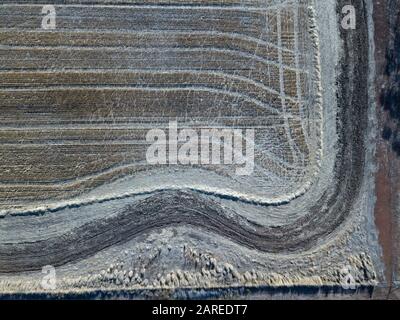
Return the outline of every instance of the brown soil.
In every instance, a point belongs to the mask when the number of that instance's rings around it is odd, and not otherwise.
[[[398,236],[398,225],[395,208],[398,200],[396,196],[400,191],[399,175],[400,169],[400,162],[386,141],[381,138],[381,133],[385,123],[390,121],[380,102],[380,92],[383,86],[387,83],[388,79],[385,74],[386,60],[386,53],[390,42],[389,13],[387,0],[374,1],[375,44],[376,48],[375,54],[377,75],[376,80],[378,128],[377,156],[376,189],[376,198],[375,217],[376,223],[379,233],[379,239],[383,252],[383,258],[386,270],[386,282],[390,288],[395,278],[398,250],[396,243]]]

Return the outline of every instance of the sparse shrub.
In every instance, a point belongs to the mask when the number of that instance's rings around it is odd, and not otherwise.
[[[389,140],[391,138],[392,134],[392,129],[389,127],[385,126],[382,133],[382,138],[386,140]]]

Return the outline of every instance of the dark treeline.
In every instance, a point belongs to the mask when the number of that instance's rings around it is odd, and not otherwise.
[[[392,148],[397,155],[400,156],[400,6],[397,0],[389,1],[389,8],[391,12],[395,12],[390,22],[391,35],[390,44],[386,56],[387,63],[385,71],[386,75],[388,78],[387,86],[382,90],[380,98],[381,98],[381,104],[386,112],[389,114],[391,121],[383,128],[382,137],[391,143]]]

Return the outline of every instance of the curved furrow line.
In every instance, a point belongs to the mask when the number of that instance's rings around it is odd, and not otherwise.
[[[293,0],[285,0],[278,4],[258,6],[250,5],[245,5],[241,2],[236,3],[236,5],[222,4],[220,3],[212,5],[208,4],[184,3],[173,2],[159,3],[163,1],[157,1],[157,3],[145,4],[140,1],[133,3],[128,1],[115,4],[101,2],[91,1],[85,4],[83,0],[72,4],[70,3],[66,3],[62,0],[55,0],[55,4],[59,7],[88,8],[86,7],[95,8],[103,8],[110,9],[108,8],[129,9],[135,8],[156,9],[172,9],[187,10],[191,9],[196,10],[214,10],[252,12],[257,12],[262,11],[283,8],[288,5],[293,4]],[[42,7],[42,1],[37,1],[40,3],[31,3],[27,4],[24,0],[20,2],[17,0],[10,3],[5,2],[2,6],[5,7]]]
[[[216,31],[186,31],[172,30],[168,31],[164,30],[158,30],[129,32],[129,30],[114,31],[97,31],[78,29],[69,30],[60,28],[50,35],[40,30],[28,30],[23,32],[22,36],[34,33],[36,36],[42,33],[47,37],[44,39],[38,38],[32,39],[32,36],[27,39],[18,37],[14,39],[10,34],[4,39],[5,34],[14,32],[23,31],[14,28],[0,28],[0,37],[2,46],[12,48],[65,48],[97,48],[96,43],[93,38],[85,38],[85,45],[78,45],[80,38],[76,38],[71,39],[71,35],[74,36],[83,33],[88,36],[97,34],[103,37],[106,35],[113,35],[113,41],[118,40],[117,36],[121,36],[128,35],[132,37],[137,37],[133,43],[136,45],[141,40],[140,36],[145,36],[146,40],[144,48],[152,48],[148,44],[153,39],[148,39],[149,34],[154,37],[154,41],[158,41],[159,48],[168,48],[160,43],[160,38],[167,45],[172,41],[181,45],[187,44],[189,48],[194,46],[190,45],[190,41],[197,44],[201,39],[201,45],[205,48],[214,47],[207,44],[208,43],[220,42],[224,43],[220,38],[226,39],[229,41],[235,40],[239,42],[232,42],[230,46],[236,46],[244,52],[250,53],[242,47],[240,41],[253,44],[257,48],[280,50],[285,53],[294,55],[296,53],[289,49],[256,37],[252,37],[244,34],[230,32]],[[117,41],[118,45],[105,45],[100,47],[108,50],[141,47],[137,46],[127,45],[127,39],[124,38],[124,47]],[[62,43],[56,38],[52,39],[51,36],[55,37],[59,33],[65,37]],[[43,40],[48,40],[51,39],[56,44],[43,43]],[[187,37],[184,44],[182,39],[177,40],[176,36]],[[172,36],[169,43],[165,37],[167,36]],[[207,37],[200,39],[193,38],[197,36]],[[280,63],[278,61],[268,60],[277,64]],[[297,68],[286,65],[283,67],[292,68]],[[71,44],[67,43],[71,40]],[[268,58],[263,56],[259,57]]]
[[[169,48],[161,48],[155,47],[153,48],[133,48],[115,49],[109,50],[114,53],[119,51],[127,53],[140,53],[141,55],[136,57],[126,56],[128,57],[119,57],[123,61],[129,61],[133,63],[144,62],[148,61],[148,57],[142,55],[146,53],[155,53],[160,54],[164,51],[169,53],[173,53],[178,55],[182,53],[191,53],[198,54],[202,53],[201,57],[205,63],[210,62],[214,62],[214,58],[204,59],[207,54],[221,54],[225,56],[230,56],[233,58],[224,60],[227,64],[231,61],[240,61],[235,57],[241,57],[242,59],[249,60],[249,64],[257,62],[267,67],[263,70],[258,70],[259,73],[268,79],[270,72],[267,66],[272,66],[279,69],[285,69],[293,72],[302,71],[288,66],[280,66],[279,63],[272,62],[257,55],[244,52],[237,50],[213,48],[177,48],[173,47]],[[71,50],[76,51],[80,54],[92,51],[101,51],[102,54],[108,51],[100,47],[96,48],[80,47],[46,47],[39,48],[37,47],[22,47],[22,46],[10,48],[9,46],[0,45],[0,51],[3,51],[10,55],[10,51],[25,51],[30,53],[37,51],[63,51],[68,54],[68,58],[63,58],[57,55],[53,57],[47,54],[45,57],[33,58],[40,65],[39,60],[48,61],[56,58],[58,62],[72,61],[82,59],[82,57],[74,57],[69,54]],[[1,58],[0,61],[3,61],[3,65],[0,70],[26,70],[21,68],[17,65],[13,66],[13,64],[21,59],[26,63],[32,58],[16,57],[17,53],[15,55],[10,59]],[[168,57],[168,55],[162,56],[157,56],[158,60],[162,61],[163,57]],[[93,60],[92,58],[84,57],[86,63],[89,61]],[[102,59],[98,57],[94,60],[98,62],[102,60]],[[264,84],[260,80],[256,81],[262,85]],[[35,70],[42,70],[39,68],[35,67]],[[47,69],[53,69],[53,67],[44,68]],[[168,71],[168,67],[163,71]],[[107,60],[107,56],[103,60]],[[221,66],[221,70],[225,69]],[[131,68],[132,69],[139,69],[137,68]]]
[[[63,197],[57,202],[49,201],[38,205],[24,206],[24,209],[10,209],[0,210],[0,217],[36,214],[42,214],[51,211],[58,211],[68,207],[85,206],[89,206],[93,204],[108,201],[133,197],[139,195],[156,193],[162,191],[191,190],[200,194],[212,195],[216,197],[230,199],[240,202],[264,206],[279,205],[287,203],[305,193],[310,187],[312,183],[304,183],[302,187],[291,193],[272,198],[268,198],[250,193],[239,192],[233,189],[212,188],[204,185],[192,185],[194,184],[180,185],[170,184],[157,187],[138,188],[129,190],[124,193],[119,192],[115,193],[108,193],[95,198],[89,197],[65,199]],[[57,187],[68,190],[81,184],[88,184],[93,188],[106,184],[105,176],[108,180],[116,178],[124,178],[129,170],[141,166],[138,164],[129,164],[110,169],[105,172],[89,175],[83,178],[74,179],[73,181],[60,183],[26,183],[22,184],[8,183],[1,183],[0,187],[12,188],[41,187]],[[76,191],[78,195],[82,192],[79,188]],[[143,164],[143,168],[147,165],[148,164]],[[255,167],[260,167],[256,163]]]
[[[0,92],[38,92],[61,91],[96,90],[96,91],[111,90],[126,91],[130,90],[137,91],[143,90],[144,91],[168,91],[172,92],[181,91],[208,92],[224,95],[240,99],[244,101],[249,102],[263,109],[266,109],[272,113],[279,114],[281,113],[274,108],[258,100],[238,92],[236,92],[204,86],[197,86],[177,87],[171,86],[159,87],[137,86],[133,85],[127,86],[114,86],[110,85],[102,86],[95,85],[91,86],[80,85],[76,86],[68,85],[55,86],[35,88],[23,87],[14,87],[2,88]]]
[[[0,44],[0,50],[21,50],[38,51],[45,50],[52,51],[50,50],[81,51],[122,52],[138,52],[142,53],[155,52],[164,52],[162,51],[171,52],[212,52],[225,53],[253,59],[266,65],[271,65],[278,68],[282,67],[284,69],[296,72],[297,71],[305,72],[305,70],[285,65],[282,63],[269,60],[258,54],[253,54],[246,51],[231,49],[224,49],[216,47],[206,46],[197,47],[193,46],[189,48],[187,47],[158,47],[160,46],[139,48],[126,46],[122,47],[112,46],[69,46],[57,45],[49,46],[35,45],[31,46],[21,45],[8,45]]]
[[[139,200],[124,208],[112,217],[93,221],[76,228],[62,235],[33,242],[28,240],[17,243],[0,242],[0,273],[11,273],[36,270],[41,269],[45,265],[61,266],[67,263],[86,258],[102,250],[128,241],[155,230],[172,226],[188,225],[221,235],[243,246],[263,252],[277,253],[294,252],[299,250],[303,251],[313,246],[319,238],[328,235],[343,221],[322,215],[308,221],[299,221],[290,226],[276,227],[264,227],[222,207],[216,202],[206,196],[202,196],[195,192],[170,191],[159,192],[143,200]],[[325,221],[326,228],[321,228],[321,221]]]
[[[184,31],[174,30],[142,31],[122,30],[114,31],[106,29],[73,29],[57,28],[52,34],[39,30],[27,30],[16,28],[0,28],[0,34],[14,31],[18,32],[22,32],[25,34],[37,34],[44,33],[48,37],[55,34],[72,35],[83,33],[103,35],[112,35],[116,36],[131,35],[129,36],[155,35],[158,37],[163,37],[164,35],[171,36],[169,35],[190,36],[190,37],[197,36],[217,37],[227,38],[231,41],[238,40],[255,44],[257,46],[270,47],[274,49],[279,49],[283,52],[294,54],[295,52],[287,48],[281,47],[274,43],[261,39],[258,37],[254,37],[239,33],[216,31]],[[32,40],[32,36],[27,39],[14,39],[10,36],[6,39],[0,38],[3,45],[18,46],[15,44],[22,40],[25,46]],[[36,40],[32,46],[40,44],[40,39],[34,39]],[[12,38],[12,43],[3,43],[4,41]],[[68,38],[63,40],[68,40]]]
[[[66,74],[75,74],[84,75],[85,73],[92,74],[97,74],[104,75],[104,73],[109,72],[115,73],[115,75],[132,73],[133,74],[144,74],[159,75],[163,76],[172,74],[183,75],[187,74],[199,76],[210,76],[219,77],[230,80],[236,80],[253,86],[269,93],[280,97],[280,92],[277,91],[261,83],[250,78],[224,72],[212,71],[206,71],[186,69],[169,69],[164,71],[143,69],[107,69],[109,70],[101,69],[69,69],[65,70],[57,69],[50,69],[52,70],[24,71],[0,71],[0,76],[4,75],[24,74],[42,75],[58,73],[62,76]],[[60,79],[54,79],[51,84],[45,83],[40,83],[37,81],[27,84],[24,82],[25,86],[15,86],[20,83],[13,83],[13,85],[1,83],[3,82],[5,77],[3,76],[0,80],[0,92],[5,89],[22,88],[31,90],[41,86],[45,88],[61,86],[61,83],[54,83]],[[83,84],[68,84],[68,86],[88,86],[90,89],[90,86],[96,87],[107,86],[107,84],[99,83],[86,84],[88,83]],[[291,96],[284,95],[283,98],[297,104],[299,101]],[[114,84],[108,83],[108,86],[114,86]]]

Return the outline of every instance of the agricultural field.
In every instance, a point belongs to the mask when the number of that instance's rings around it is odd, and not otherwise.
[[[0,297],[177,298],[242,297],[259,298],[320,296],[365,298],[395,295],[399,266],[397,258],[398,202],[398,157],[396,153],[396,110],[388,120],[387,109],[399,107],[391,103],[392,91],[379,92],[383,83],[397,79],[394,73],[387,75],[387,53],[398,39],[388,31],[385,39],[378,34],[394,24],[383,7],[395,12],[397,6],[388,0],[378,10],[374,1],[310,0],[95,0],[58,0],[45,7],[40,1],[4,1],[0,5],[0,234]],[[350,1],[357,27],[348,29],[341,23],[343,8]]]

